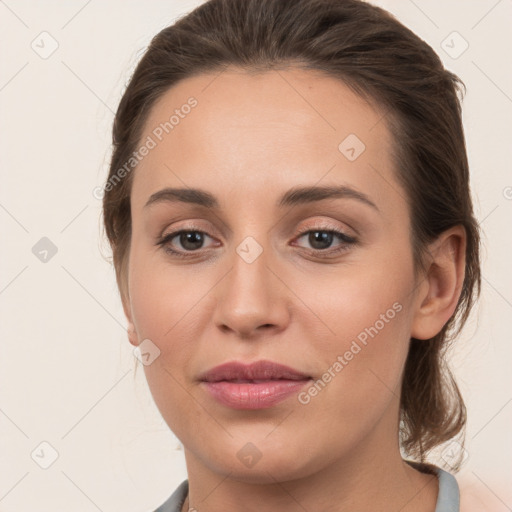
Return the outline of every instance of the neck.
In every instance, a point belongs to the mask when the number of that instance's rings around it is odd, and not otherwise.
[[[283,512],[294,512],[298,510],[321,510],[326,512],[363,511],[374,511],[377,503],[380,512],[434,512],[437,500],[438,486],[437,476],[419,472],[403,460],[397,446],[385,451],[377,438],[376,443],[370,443],[325,465],[318,471],[299,478],[289,479],[277,479],[260,467],[262,475],[258,477],[258,483],[251,482],[229,470],[224,474],[212,470],[187,449],[185,453],[189,482],[189,494],[181,511],[197,510],[203,512],[234,512],[242,509],[248,512],[279,510]]]

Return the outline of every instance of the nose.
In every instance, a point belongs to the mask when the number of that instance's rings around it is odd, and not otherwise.
[[[232,333],[240,338],[251,339],[278,333],[285,329],[289,321],[290,304],[289,299],[291,293],[280,277],[277,266],[272,264],[265,249],[254,261],[245,258],[243,252],[233,254],[233,266],[217,288],[216,306],[214,316],[214,323],[225,333]]]

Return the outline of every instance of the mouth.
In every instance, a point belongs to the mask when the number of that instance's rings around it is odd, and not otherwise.
[[[312,380],[311,376],[287,366],[269,361],[262,360],[248,365],[236,361],[223,364],[212,369],[201,375],[200,380],[210,396],[223,405],[235,409],[259,409],[268,408],[278,404],[296,393]]]

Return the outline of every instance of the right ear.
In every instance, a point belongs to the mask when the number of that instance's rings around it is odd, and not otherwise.
[[[135,327],[133,322],[132,315],[132,310],[129,298],[124,298],[122,302],[124,312],[127,319],[127,330],[129,342],[134,346],[138,346],[139,343]]]

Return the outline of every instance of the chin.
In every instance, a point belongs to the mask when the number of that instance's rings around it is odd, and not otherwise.
[[[250,484],[269,484],[305,478],[322,469],[326,462],[326,457],[319,454],[315,458],[310,450],[304,450],[299,442],[296,446],[283,449],[283,440],[279,440],[274,444],[270,440],[257,442],[246,441],[251,437],[244,437],[242,442],[240,438],[232,439],[226,444],[217,443],[208,450],[203,443],[199,448],[201,462],[217,474],[229,475],[234,480]],[[265,436],[253,436],[259,439]],[[307,454],[314,457],[306,458]]]

